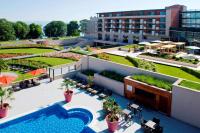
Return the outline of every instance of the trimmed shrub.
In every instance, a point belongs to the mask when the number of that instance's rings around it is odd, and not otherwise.
[[[186,72],[193,75],[194,76],[198,78],[200,78],[200,72],[199,71],[195,71],[195,70],[184,67],[181,67],[181,71],[182,70]]]
[[[134,66],[139,68],[144,69],[151,71],[156,71],[156,67],[154,63],[152,62],[139,59],[134,58],[127,56],[126,55],[126,59],[130,61]]]
[[[103,71],[99,74],[101,75],[111,79],[116,80],[122,82],[124,81],[124,77],[126,77],[122,75],[113,71]]]
[[[127,56],[125,58],[131,62],[135,67],[139,67],[139,62],[135,59],[131,57]]]
[[[85,75],[90,76],[94,76],[95,73],[97,73],[93,70],[85,70],[80,73],[83,73]]]

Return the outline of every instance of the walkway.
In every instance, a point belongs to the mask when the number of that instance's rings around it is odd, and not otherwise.
[[[59,79],[54,81],[50,83],[44,83],[39,86],[27,89],[17,92],[14,93],[15,100],[10,102],[12,107],[10,110],[9,114],[9,118],[10,118],[23,113],[28,112],[32,110],[44,108],[46,106],[50,104],[58,102],[68,109],[75,107],[83,107],[90,110],[94,115],[94,118],[92,122],[89,126],[97,132],[102,133],[106,133],[108,132],[106,123],[102,116],[102,101],[98,100],[98,96],[91,96],[83,91],[78,89],[74,89],[74,94],[73,99],[70,104],[66,104],[62,101],[64,100],[63,94],[63,90],[59,90],[62,80],[63,79]],[[164,132],[169,133],[199,133],[200,129],[194,127],[174,119],[161,114],[150,109],[147,109],[143,107],[143,115],[146,120],[154,118],[152,117],[157,117],[161,119],[161,124],[164,128]],[[140,125],[137,119],[135,119],[135,122],[129,127],[125,127],[124,123],[120,123],[121,127],[121,129],[117,132],[122,133],[142,133],[142,129],[141,131]],[[129,101],[126,99],[117,95],[113,95],[113,99],[114,97],[121,106],[124,109]],[[4,120],[0,120],[1,123]]]

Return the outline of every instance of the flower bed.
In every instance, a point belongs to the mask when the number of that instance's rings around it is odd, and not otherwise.
[[[15,53],[11,53],[5,54],[7,53],[1,53],[0,56],[0,58],[10,58],[20,56],[31,55],[27,53],[19,53],[13,54]]]
[[[73,60],[77,61],[81,59],[82,57],[82,55],[74,53],[69,52],[67,53],[63,53],[56,52],[52,53],[47,53],[42,56],[49,57],[63,58],[73,59],[71,60]]]
[[[164,90],[171,91],[172,89],[172,83],[171,83],[168,81],[163,80],[155,78],[156,77],[145,75],[133,75],[131,78],[135,80],[137,80],[148,84],[151,85],[161,88],[166,89]]]

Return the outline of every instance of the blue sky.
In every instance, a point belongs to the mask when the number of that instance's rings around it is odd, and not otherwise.
[[[0,18],[5,18],[12,21],[20,20],[27,21],[45,21],[58,20],[62,20],[66,22],[70,20],[80,20],[92,16],[96,15],[97,12],[114,11],[128,10],[145,9],[163,8],[170,5],[177,4],[182,4],[186,5],[190,9],[196,9],[200,8],[199,5],[199,0],[0,0]]]

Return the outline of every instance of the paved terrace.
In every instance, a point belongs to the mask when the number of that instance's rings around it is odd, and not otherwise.
[[[63,94],[63,90],[57,89],[61,87],[62,79],[58,79],[50,83],[45,82],[40,85],[41,86],[34,87],[16,92],[14,93],[15,100],[10,102],[12,107],[10,110],[9,116],[8,118],[11,118],[23,113],[29,112],[29,111],[43,108],[49,104],[58,103],[64,106],[69,109],[75,107],[83,107],[90,110],[93,114],[94,115],[94,119],[90,125],[89,126],[97,132],[104,133],[108,132],[106,122],[102,117],[102,101],[98,100],[98,96],[91,96],[85,92],[82,92],[84,91],[78,89],[74,89],[75,92],[71,103],[66,104],[62,101],[64,100]],[[177,120],[166,116],[158,112],[143,107],[143,115],[146,120],[152,119],[153,117],[157,117],[161,119],[161,124],[164,128],[164,132],[169,133],[199,133],[200,129],[194,127]],[[134,123],[130,127],[126,127],[125,123],[120,123],[121,127],[121,129],[117,132],[130,133],[142,133],[142,130],[140,129],[140,125],[137,119],[134,119]],[[114,97],[121,106],[124,109],[129,101],[126,99],[122,97],[113,94],[113,99]],[[7,118],[0,120],[0,122],[1,122],[7,119]]]

